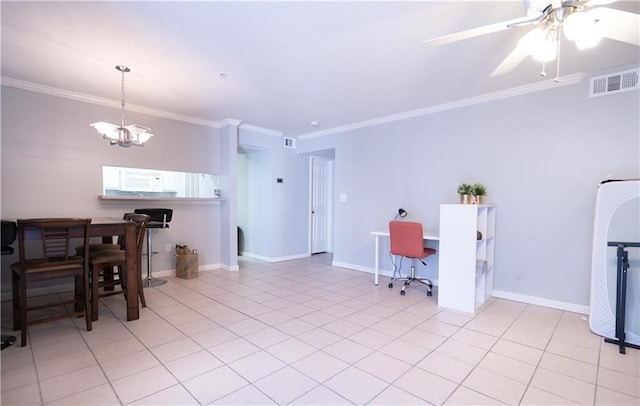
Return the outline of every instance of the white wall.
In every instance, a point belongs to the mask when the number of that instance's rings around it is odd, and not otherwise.
[[[335,148],[336,209],[334,249],[334,261],[360,269],[372,269],[374,248],[370,231],[385,228],[400,206],[408,211],[410,219],[422,222],[426,229],[438,228],[440,203],[458,203],[456,188],[461,182],[486,184],[488,191],[488,201],[497,204],[496,269],[494,289],[515,295],[588,307],[589,296],[591,245],[596,191],[598,183],[609,175],[620,178],[640,178],[639,157],[639,117],[640,105],[637,91],[588,99],[588,79],[577,84],[487,103],[321,137],[299,140],[298,145],[302,152]],[[336,200],[341,192],[347,195],[346,203]],[[383,269],[391,269],[388,261],[383,261]]]
[[[141,207],[156,207],[159,203],[100,203],[97,197],[102,191],[102,165],[124,166],[207,173],[220,173],[220,130],[213,128],[133,113],[127,113],[128,122],[150,127],[155,135],[144,147],[123,148],[110,145],[88,125],[97,121],[119,122],[119,110],[26,91],[3,86],[1,96],[2,118],[1,129],[2,179],[1,214],[3,219],[64,216],[107,216],[122,217],[123,213]],[[164,207],[173,208],[174,216],[169,229],[154,232],[154,244],[162,252],[154,257],[153,271],[171,270],[175,268],[174,253],[164,253],[164,245],[182,241],[199,250],[200,265],[219,264],[220,257],[220,205],[183,205],[160,203]],[[9,265],[16,257],[2,257],[2,292],[10,290]]]

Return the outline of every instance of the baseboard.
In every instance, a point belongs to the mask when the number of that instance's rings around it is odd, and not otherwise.
[[[231,266],[224,264],[217,263],[215,264],[198,265],[198,271],[201,272],[213,270],[218,270],[220,269],[228,271],[239,271],[239,266],[237,265]],[[174,277],[176,273],[175,269],[170,269],[168,270],[154,271],[152,275],[154,277]]]
[[[581,305],[528,295],[524,295],[515,293],[497,290],[493,290],[493,297],[510,300],[582,314],[589,314],[590,310],[589,306]],[[31,295],[36,296],[73,291],[75,285],[71,284],[67,284],[30,289],[29,291]],[[332,261],[332,265],[337,267],[350,269],[371,274],[375,273],[373,268],[336,261]],[[238,265],[231,266],[220,264],[209,264],[197,267],[199,271],[206,271],[220,269],[231,271],[239,271]],[[175,268],[170,270],[154,271],[152,276],[157,277],[171,277],[175,276]],[[12,300],[12,291],[1,293],[1,301]],[[379,270],[379,276],[391,277],[393,272],[386,270]],[[277,260],[269,261],[264,259],[244,254],[248,257],[263,260],[269,262],[280,262]],[[302,258],[310,255],[301,255],[294,258],[282,259],[280,261]],[[438,285],[437,280],[432,280],[434,286]]]
[[[341,268],[350,269],[358,271],[367,273],[374,274],[374,270],[373,268],[365,267],[358,265],[336,261],[332,261],[332,266],[340,267]],[[387,275],[388,271],[380,270],[379,271],[379,275],[383,275],[391,277],[390,273]]]
[[[364,267],[361,266],[337,261],[333,261],[331,265],[343,268],[350,269],[371,274],[373,275],[375,272],[374,268]],[[379,276],[382,276],[390,278],[393,276],[393,271],[387,270],[379,269]],[[434,286],[438,286],[438,280],[430,277],[429,281],[430,280]],[[406,272],[402,274],[406,277]],[[422,275],[418,274],[416,275],[420,277]]]
[[[583,314],[589,314],[589,306],[581,305],[532,296],[497,290],[493,290],[493,297],[521,302],[529,304],[536,305]],[[343,268],[350,269],[367,273],[374,274],[374,269],[369,267],[365,267],[358,265],[336,261],[332,261],[332,265]],[[385,270],[379,269],[379,276],[392,277],[393,271]],[[438,286],[438,281],[432,279],[433,285]]]
[[[239,271],[239,266],[237,265],[231,266],[223,264],[219,264],[218,263],[217,268],[209,268],[212,269],[222,269],[227,271],[231,271],[236,272],[234,271]]]
[[[242,252],[241,255],[246,257],[263,261],[271,263],[280,262],[297,259],[305,258],[311,256],[309,253],[297,254],[288,256],[278,257],[267,257],[247,252]]]
[[[589,306],[580,305],[566,302],[557,301],[545,298],[538,297],[497,290],[493,290],[493,297],[510,300],[557,309],[582,314],[589,314],[590,310]]]
[[[175,269],[171,269],[173,270],[169,270],[153,271],[151,275],[153,277],[151,278],[162,277],[170,277],[175,276]],[[146,278],[147,273],[143,273],[142,278]]]
[[[29,296],[40,296],[68,292],[72,292],[75,288],[74,284],[69,284],[57,285],[34,288],[29,288]],[[198,271],[205,271],[222,269],[228,271],[238,271],[239,269],[238,265],[232,266],[224,265],[219,263],[215,264],[202,265],[198,267]],[[175,269],[167,269],[169,270],[152,271],[152,277],[157,278],[175,277]],[[0,301],[11,301],[13,297],[11,291],[0,292]],[[142,278],[146,278],[146,273],[144,273]]]
[[[199,271],[207,271],[214,270],[223,269],[230,270],[228,269],[229,267],[227,265],[226,269],[222,264],[218,263],[214,264],[200,265],[198,268]]]

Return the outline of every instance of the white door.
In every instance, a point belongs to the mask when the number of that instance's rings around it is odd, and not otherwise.
[[[330,246],[330,234],[331,202],[332,162],[328,160],[315,157],[310,157],[311,175],[311,254],[314,254],[331,251]]]

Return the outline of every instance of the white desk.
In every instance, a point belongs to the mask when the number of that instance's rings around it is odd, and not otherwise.
[[[389,237],[389,230],[385,231],[372,231],[371,235],[375,236],[375,255],[374,278],[374,284],[378,286],[379,266],[379,241],[380,237]],[[423,234],[423,240],[439,241],[439,237],[438,233],[434,232],[428,232]]]

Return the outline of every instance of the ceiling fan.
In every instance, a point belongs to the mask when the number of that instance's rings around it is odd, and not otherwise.
[[[557,59],[556,81],[559,81],[560,52],[562,36],[574,42],[579,50],[590,48],[598,44],[602,37],[640,46],[640,15],[603,6],[614,2],[617,0],[524,0],[524,8],[528,16],[467,30],[423,41],[424,46],[434,47],[516,27],[529,26],[533,27],[520,39],[516,47],[489,76],[498,76],[513,71],[528,55],[543,64],[541,75],[545,76],[545,63]]]

